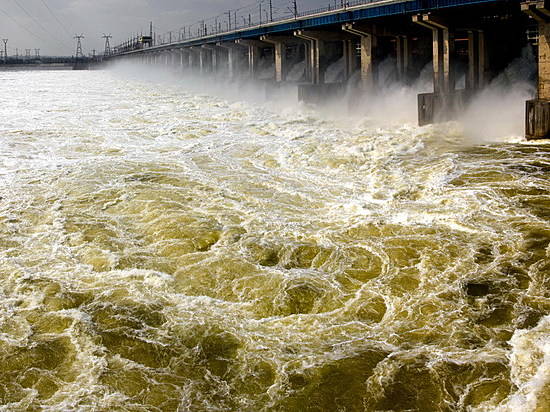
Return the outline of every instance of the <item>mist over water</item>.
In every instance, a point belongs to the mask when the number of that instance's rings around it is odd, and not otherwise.
[[[524,100],[533,92],[529,83],[514,82],[517,88],[488,87],[471,106],[483,106],[486,114],[473,121],[475,110],[458,121],[426,127],[415,126],[418,84],[408,87],[393,84],[375,96],[365,96],[352,106],[340,99],[317,109],[297,103],[291,88],[267,93],[268,85],[221,82],[124,65],[110,72],[25,72],[0,74],[0,96],[7,96],[0,108],[0,399],[1,410],[261,411],[410,410],[541,411],[549,409],[550,328],[548,275],[550,271],[550,167],[548,142],[527,143],[521,138]],[[497,121],[505,108],[506,122]]]

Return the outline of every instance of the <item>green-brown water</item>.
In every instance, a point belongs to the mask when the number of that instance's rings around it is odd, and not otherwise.
[[[331,120],[330,116],[297,106],[282,110],[189,92],[184,85],[127,79],[104,72],[1,73],[0,96],[5,96],[0,114],[0,409],[8,411],[509,411],[546,411],[550,406],[550,181],[550,146],[546,143],[528,144],[510,136],[476,147],[453,125],[420,128],[409,125],[378,127],[366,121]]]

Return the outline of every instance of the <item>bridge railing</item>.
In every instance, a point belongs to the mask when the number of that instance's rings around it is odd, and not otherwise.
[[[269,19],[262,19],[261,15],[257,16],[252,20],[249,13],[247,21],[246,16],[240,15],[242,21],[239,23],[238,19],[232,22],[231,26],[224,20],[225,28],[223,28],[221,23],[211,26],[210,30],[204,22],[212,19],[203,20],[202,26],[195,27],[197,23],[193,26],[196,30],[191,33],[191,28],[182,34],[181,31],[178,36],[170,36],[168,42],[165,38],[167,33],[163,35],[162,40],[155,42],[154,46],[162,46],[197,40],[209,37],[214,35],[229,34],[251,28],[255,28],[262,27],[286,21],[306,18],[327,13],[331,13],[344,12],[353,8],[379,3],[384,3],[392,0],[351,0],[343,1],[339,0],[336,5],[330,5],[323,7],[296,13],[287,12]],[[144,46],[140,44],[137,37],[115,47],[115,50],[120,53],[142,49]]]

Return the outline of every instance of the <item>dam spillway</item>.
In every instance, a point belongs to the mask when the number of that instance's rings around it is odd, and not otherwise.
[[[241,27],[225,32],[209,34],[206,30],[193,38],[147,47],[136,39],[119,47],[113,59],[131,59],[146,64],[176,66],[185,71],[207,74],[223,73],[227,77],[247,76],[252,79],[257,78],[259,66],[272,65],[271,80],[276,84],[286,82],[289,70],[302,61],[305,69],[296,80],[299,99],[310,102],[321,101],[347,88],[362,91],[368,96],[369,92],[383,87],[379,79],[379,66],[382,61],[393,58],[396,80],[407,83],[418,77],[423,68],[430,64],[433,75],[432,91],[418,95],[418,122],[422,125],[454,118],[463,111],[473,96],[483,88],[530,44],[529,33],[534,30],[537,34],[534,42],[538,52],[538,91],[536,99],[526,103],[526,137],[532,139],[549,137],[550,123],[546,80],[548,47],[546,34],[548,9],[544,1],[492,0],[419,0],[405,1],[386,1],[359,2],[354,6],[320,12],[277,22],[270,22],[250,27]],[[344,67],[342,76],[329,84],[325,79],[326,67],[341,59]],[[464,77],[461,87],[457,88],[458,77]]]

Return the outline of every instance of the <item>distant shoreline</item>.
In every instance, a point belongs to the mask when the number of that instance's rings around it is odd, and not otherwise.
[[[0,72],[25,71],[43,71],[66,70],[75,70],[75,63],[52,63],[50,64],[22,64],[4,65],[0,64]],[[86,66],[85,70],[96,70],[103,65],[97,64]]]
[[[0,71],[34,71],[57,70],[72,70],[74,64],[70,63],[53,63],[51,64],[26,64],[0,65]]]

